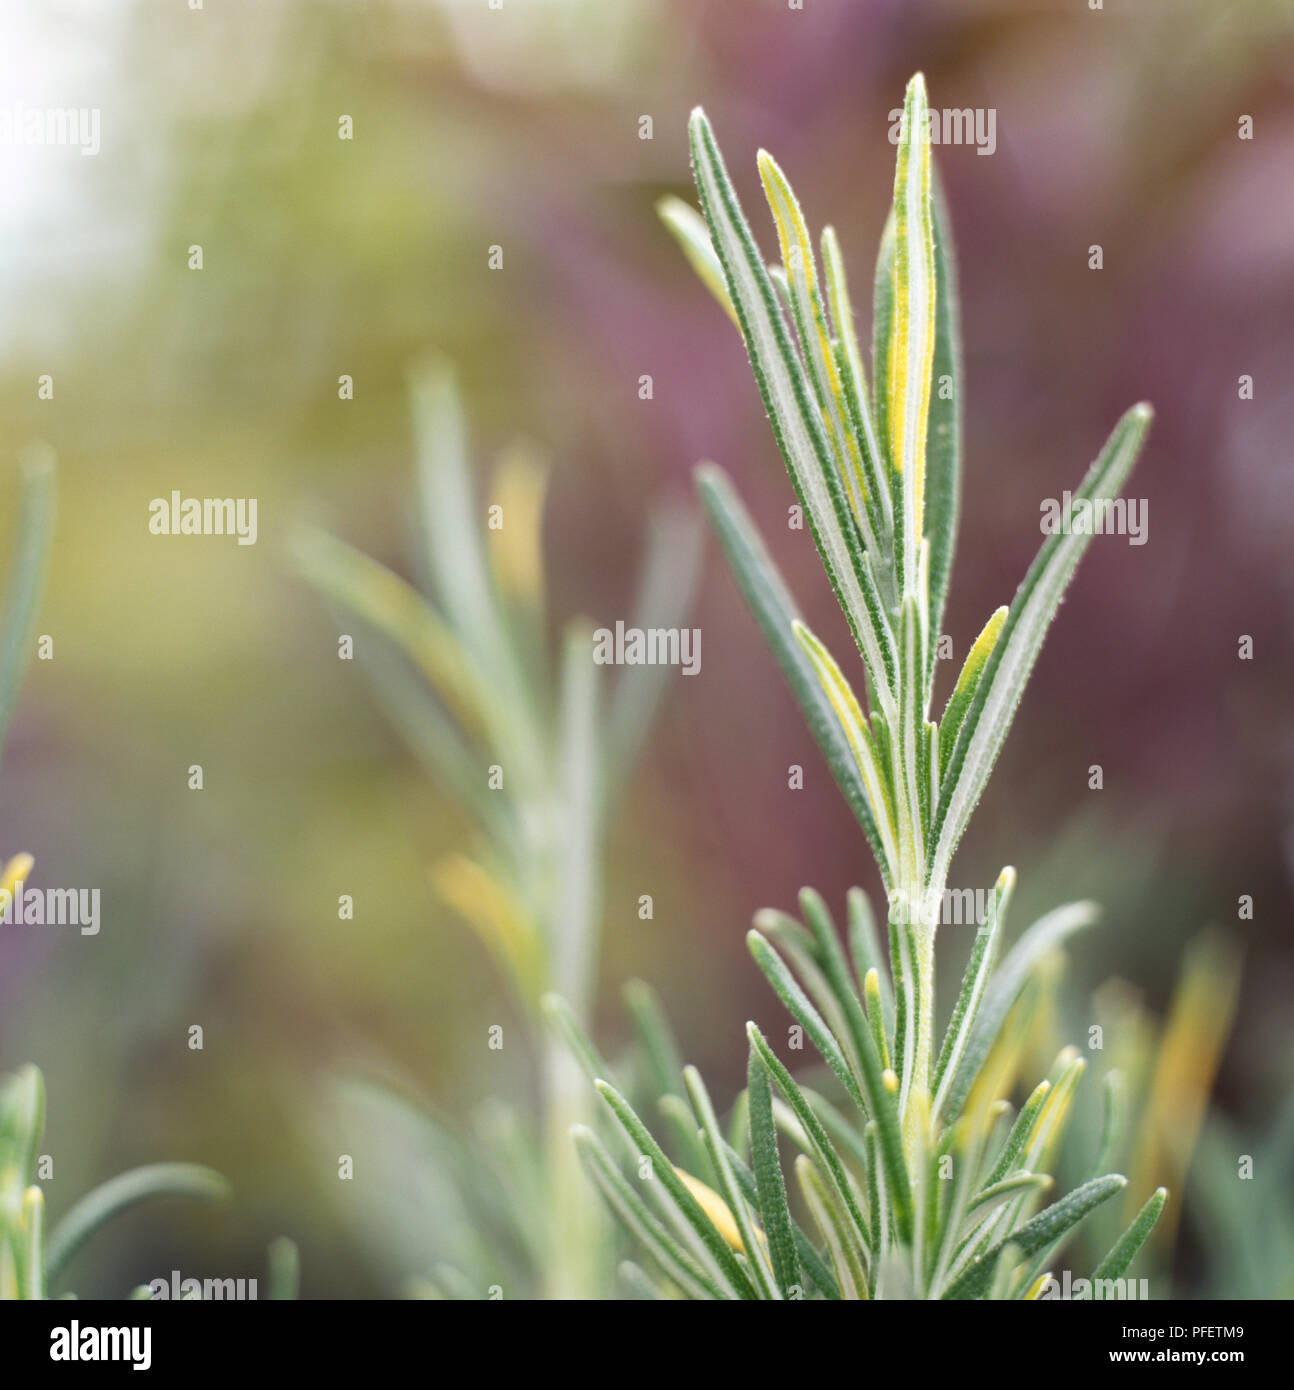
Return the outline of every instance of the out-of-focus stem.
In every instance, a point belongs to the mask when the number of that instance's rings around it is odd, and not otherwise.
[[[549,1182],[544,1298],[566,1300],[598,1299],[607,1295],[602,1285],[605,1236],[601,1204],[589,1190],[570,1135],[573,1124],[590,1122],[592,1088],[562,1038],[544,1037],[544,1080],[546,1096],[546,1153]]]

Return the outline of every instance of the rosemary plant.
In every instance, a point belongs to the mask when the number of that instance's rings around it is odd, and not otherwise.
[[[1014,870],[999,875],[942,1040],[935,1029],[935,938],[954,853],[994,765],[1048,627],[1090,535],[1050,535],[1009,606],[997,609],[971,647],[940,718],[932,718],[937,644],[952,565],[960,484],[960,346],[952,244],[926,138],[927,92],[919,74],[906,91],[893,200],[876,267],[871,383],[865,375],[838,241],[830,227],[821,235],[821,269],[800,206],[776,161],[761,151],[757,165],[778,234],[781,265],[765,265],[702,110],[690,119],[692,162],[703,215],[672,198],[660,210],[698,272],[741,331],[768,415],[828,576],[862,658],[865,699],[858,696],[826,646],[808,630],[727,478],[712,464],[699,469],[699,490],[744,593],[877,860],[889,904],[886,960],[865,895],[850,893],[847,959],[824,901],[810,889],[800,896],[802,920],[763,911],[748,939],[754,959],[824,1062],[842,1106],[797,1082],[755,1024],[749,1024],[748,1086],[727,1129],[720,1126],[701,1075],[688,1067],[661,1106],[675,1133],[685,1104],[692,1142],[674,1146],[678,1167],[606,1074],[584,1038],[574,1042],[607,1105],[610,1141],[580,1126],[576,1145],[607,1200],[652,1258],[656,1275],[630,1274],[639,1292],[706,1298],[1021,1298],[1045,1292],[1049,1261],[1073,1226],[1127,1185],[1124,1176],[1102,1172],[1044,1206],[1052,1163],[1084,1061],[1067,1048],[1013,1118],[1008,1107],[1039,962],[1095,914],[1091,904],[1072,904],[1041,919],[999,960]],[[1075,495],[1097,505],[1118,495],[1143,441],[1151,410],[1138,404],[1120,420]],[[1125,1271],[1165,1205],[1162,1187],[1149,1198],[1094,1273],[1096,1296]],[[798,1203],[790,1203],[779,1134],[789,1141]]]
[[[586,1086],[569,1053],[545,1025],[540,1001],[555,990],[587,1027],[598,968],[605,827],[632,773],[669,676],[664,666],[625,669],[606,698],[602,670],[593,660],[592,629],[580,618],[565,624],[558,661],[549,655],[541,533],[547,470],[529,448],[518,443],[505,454],[495,472],[489,510],[478,501],[455,374],[439,359],[413,374],[421,554],[430,600],[392,570],[323,532],[303,531],[294,546],[302,575],[363,624],[362,662],[382,701],[440,786],[476,827],[473,847],[441,857],[430,873],[437,899],[472,925],[513,990],[535,1038],[539,1078],[539,1133],[529,1117],[500,1102],[483,1106],[470,1137],[366,1083],[346,1083],[343,1093],[426,1155],[420,1187],[444,1192],[414,1291],[427,1296],[482,1297],[493,1287],[506,1296],[593,1297],[605,1282],[612,1243],[570,1151],[568,1130],[589,1111]],[[699,568],[701,529],[693,516],[665,511],[652,524],[634,621],[644,627],[675,626],[686,612]],[[445,1227],[471,1225],[456,1251]],[[395,1218],[407,1227],[408,1209],[402,1200]]]

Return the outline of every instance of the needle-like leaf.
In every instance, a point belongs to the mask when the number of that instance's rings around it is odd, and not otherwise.
[[[787,1298],[802,1279],[794,1241],[772,1110],[771,1088],[767,1071],[756,1050],[751,1046],[748,1061],[748,1087],[752,1166],[758,1189],[758,1206],[768,1241],[771,1263],[782,1295]]]
[[[882,863],[883,847],[859,768],[838,718],[808,656],[792,631],[799,610],[771,559],[749,515],[724,472],[713,464],[702,464],[696,474],[699,493],[744,596],[841,791],[869,841],[878,861]]]
[[[1006,867],[999,876],[985,922],[979,927],[966,968],[959,997],[947,1029],[935,1073],[936,1091],[933,1112],[937,1120],[959,1067],[975,1024],[979,1007],[987,988],[1016,876],[1014,869]]]
[[[1002,630],[978,682],[975,697],[967,713],[943,779],[943,790],[932,828],[935,843],[929,871],[931,883],[945,884],[953,853],[992,770],[1047,631],[1075,569],[1091,539],[1090,533],[1049,535],[1011,605]],[[1135,461],[1151,418],[1150,406],[1138,405],[1129,410],[1117,425],[1075,496],[1081,501],[1115,499]]]
[[[914,580],[918,553],[924,533],[926,448],[935,339],[936,282],[930,146],[926,122],[927,102],[924,78],[918,73],[909,82],[901,121],[894,191],[893,301],[887,346],[886,411],[890,465],[898,476],[902,499],[902,544],[898,556],[900,590],[907,592]]]
[[[982,1297],[992,1281],[998,1255],[1008,1243],[1016,1246],[1026,1259],[1066,1234],[1092,1210],[1126,1187],[1126,1179],[1120,1175],[1108,1175],[1084,1184],[1044,1210],[972,1263],[945,1295],[951,1299],[970,1299]]]
[[[704,219],[697,210],[676,196],[670,195],[659,200],[656,205],[658,215],[675,238],[698,277],[738,328],[740,323],[726,286],[722,267],[716,254]]]
[[[1133,1260],[1152,1232],[1165,1206],[1168,1194],[1166,1188],[1160,1187],[1151,1196],[1111,1249],[1094,1270],[1091,1282],[1093,1299],[1101,1299],[1105,1297],[1104,1283],[1122,1278]]]
[[[187,1163],[160,1163],[130,1170],[102,1184],[80,1199],[53,1229],[46,1250],[46,1267],[49,1281],[53,1282],[71,1257],[90,1236],[116,1214],[142,1201],[164,1196],[181,1196],[212,1200],[224,1199],[229,1193],[229,1185],[221,1175],[209,1168]]]
[[[990,981],[953,1082],[949,1085],[941,1111],[947,1120],[956,1118],[966,1097],[1027,978],[1039,961],[1074,932],[1094,923],[1100,913],[1092,902],[1077,902],[1055,909],[1033,924],[1010,951]]]

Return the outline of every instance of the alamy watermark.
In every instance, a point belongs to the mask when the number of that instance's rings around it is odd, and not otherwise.
[[[596,665],[679,665],[682,675],[695,676],[701,670],[701,629],[627,627],[622,620],[618,620],[614,629],[600,628],[593,635],[593,658]]]
[[[888,892],[888,921],[895,925],[920,925],[930,927],[945,925],[971,925],[982,926],[986,923],[995,893],[995,889],[944,889],[937,897],[926,893],[915,898],[903,888],[895,887]]]
[[[20,878],[14,884],[12,890],[0,886],[0,924],[21,926],[68,925],[79,927],[82,935],[97,935],[100,927],[100,889],[48,888],[30,890]]]
[[[0,107],[0,145],[21,146],[54,146],[77,147],[83,156],[97,155],[100,150],[100,108],[32,108],[16,105]]]
[[[66,1326],[55,1326],[50,1333],[50,1361],[109,1362],[131,1362],[133,1370],[147,1371],[152,1366],[151,1343],[152,1328],[148,1326],[99,1326],[74,1319]]]
[[[1147,1301],[1150,1297],[1148,1279],[1127,1279],[1073,1278],[1070,1270],[1062,1270],[1060,1279],[1050,1275],[1041,1282],[1036,1297],[1043,1300],[1094,1300]]]
[[[928,108],[925,115],[924,143],[938,145],[974,145],[978,156],[990,156],[996,151],[996,108]],[[896,146],[904,137],[904,108],[894,108],[889,113],[889,142]]]
[[[1127,536],[1129,545],[1136,546],[1144,545],[1148,539],[1148,500],[1143,498],[1075,498],[1067,489],[1059,499],[1047,498],[1040,503],[1040,529],[1043,535],[1094,535],[1115,534]]]
[[[172,1270],[169,1279],[161,1277],[149,1281],[150,1301],[249,1301],[258,1299],[256,1278],[226,1278],[222,1279],[185,1277],[177,1270]]]
[[[173,490],[168,498],[155,498],[150,502],[148,528],[152,535],[236,535],[239,546],[256,544],[258,532],[258,503],[256,498],[184,498],[179,490]]]

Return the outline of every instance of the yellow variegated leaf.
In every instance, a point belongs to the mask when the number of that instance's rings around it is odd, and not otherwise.
[[[659,200],[656,205],[657,214],[675,238],[698,277],[719,303],[733,323],[740,329],[740,322],[727,289],[721,264],[715,251],[704,219],[697,210],[675,196],[669,195]]]
[[[293,540],[293,555],[300,573],[334,601],[339,602],[400,646],[468,730],[500,726],[493,694],[451,629],[415,588],[382,564],[322,531],[302,529]]]
[[[867,549],[877,554],[878,545],[865,508],[870,496],[858,443],[847,423],[848,410],[817,275],[816,262],[807,224],[787,178],[768,151],[760,150],[757,161],[763,187],[776,225],[782,258],[801,339],[801,346],[829,441],[856,520],[863,527]]]
[[[544,946],[535,925],[513,893],[481,864],[461,854],[451,854],[432,867],[431,876],[432,887],[440,899],[473,927],[484,944],[511,971],[527,1000],[535,1001],[545,988]]]
[[[909,575],[923,531],[926,444],[935,338],[936,292],[930,145],[927,129],[927,99],[923,75],[917,73],[908,84],[900,134],[894,191],[894,244],[892,321],[888,348],[886,417],[892,466],[902,477],[904,524],[904,573]]]
[[[542,607],[545,586],[542,550],[542,522],[548,475],[548,469],[535,453],[522,444],[515,444],[504,455],[495,474],[492,503],[499,508],[501,526],[487,531],[491,566],[499,589],[503,596],[533,609]]]
[[[729,1207],[718,1193],[681,1168],[675,1167],[674,1171],[723,1238],[736,1251],[744,1253],[745,1247],[736,1221]],[[758,1238],[763,1244],[763,1233],[759,1232]]]
[[[1054,1083],[1038,1114],[1026,1150],[1025,1167],[1030,1171],[1044,1171],[1051,1167],[1063,1135],[1077,1085],[1086,1069],[1086,1063],[1073,1047],[1066,1047],[1057,1057],[1052,1074]]]
[[[34,858],[26,852],[13,856],[4,867],[0,877],[0,905],[9,901],[18,883],[26,881],[34,865]]]
[[[807,654],[856,760],[887,862],[883,867],[890,882],[898,866],[898,847],[889,795],[881,775],[871,734],[862,711],[852,690],[829,651],[799,619],[793,622],[794,634]]]
[[[1005,605],[994,612],[973,643],[964,663],[940,724],[939,739],[941,767],[946,767],[950,758],[967,711],[974,697],[980,676],[997,642],[1009,612]]]
[[[1208,1104],[1216,1072],[1228,1038],[1237,1003],[1241,963],[1237,949],[1222,936],[1210,931],[1191,942],[1174,993],[1172,1006],[1158,1046],[1148,1102],[1130,1172],[1142,1192],[1158,1176],[1168,1174],[1179,1188],[1183,1185]],[[1171,1211],[1162,1225],[1170,1240],[1179,1213]],[[1128,1199],[1125,1214],[1129,1219],[1135,1210],[1135,1201]]]

